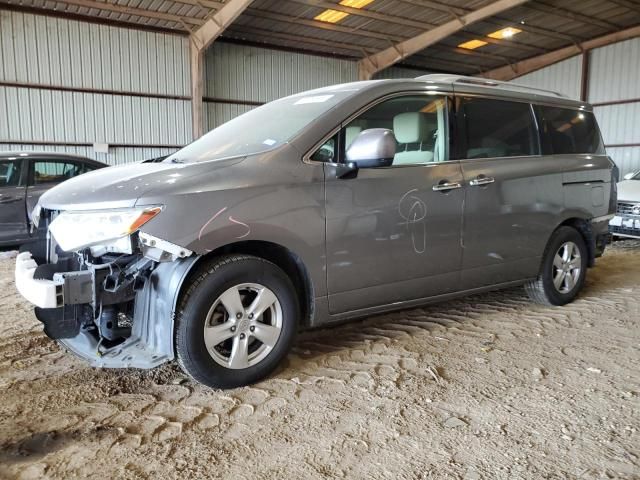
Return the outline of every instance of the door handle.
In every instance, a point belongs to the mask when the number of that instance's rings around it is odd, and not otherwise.
[[[495,182],[495,178],[491,177],[480,176],[470,181],[470,186],[481,186],[490,184]]]
[[[452,182],[442,181],[442,182],[433,186],[432,189],[434,191],[439,191],[439,192],[452,190],[461,188],[462,186],[460,183],[456,182]]]

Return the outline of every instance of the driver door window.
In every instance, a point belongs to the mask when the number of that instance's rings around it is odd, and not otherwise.
[[[49,161],[34,161],[34,172],[33,185],[37,185],[49,183],[58,183],[73,177],[79,175],[82,167],[74,162],[56,161],[55,160]]]
[[[447,97],[428,95],[417,95],[396,97],[382,102],[374,106],[343,127],[346,149],[361,132],[373,128],[385,128],[393,132],[397,142],[396,154],[392,166],[418,165],[444,161],[448,160],[449,141],[448,136],[448,101]]]
[[[21,168],[22,160],[15,159],[17,160],[4,160],[0,161],[0,188],[5,187],[16,187],[20,185],[21,175]]]

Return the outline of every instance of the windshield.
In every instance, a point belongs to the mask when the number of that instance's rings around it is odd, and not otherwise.
[[[254,109],[216,128],[194,142],[168,157],[164,162],[183,163],[199,162],[263,152],[277,147],[289,141],[306,126],[359,89],[356,85],[344,84],[310,91],[276,100]]]

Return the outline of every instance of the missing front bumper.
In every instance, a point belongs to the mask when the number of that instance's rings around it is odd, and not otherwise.
[[[196,256],[157,264],[133,263],[131,269],[148,268],[145,282],[134,289],[135,280],[128,285],[120,284],[116,290],[113,283],[104,279],[101,271],[87,270],[67,272],[58,270],[65,267],[55,264],[37,265],[27,251],[19,255],[16,261],[16,282],[22,295],[36,306],[36,315],[45,326],[45,333],[58,341],[67,349],[96,367],[115,368],[153,368],[173,359],[173,316],[183,280],[197,260]],[[94,318],[101,310],[100,305],[116,305],[121,301],[133,302],[131,333],[118,343],[110,342],[101,335]],[[38,269],[48,269],[50,278],[39,278]]]

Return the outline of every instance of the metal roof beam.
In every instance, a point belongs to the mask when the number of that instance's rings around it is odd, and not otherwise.
[[[246,26],[234,25],[228,31],[232,36],[237,35],[253,35],[258,37],[279,39],[290,42],[321,46],[321,47],[358,52],[359,55],[363,53],[375,53],[373,49],[352,44],[348,44],[333,42],[313,37],[295,35],[279,32]],[[408,65],[399,65],[402,67],[426,70],[443,70],[449,72],[469,71],[479,73],[482,69],[472,64],[432,58],[421,55],[415,55],[411,57],[420,62],[425,62],[435,66],[416,64]],[[278,45],[271,45],[261,40],[265,48]]]
[[[420,7],[427,8],[449,14],[453,19],[456,15],[461,16],[473,10],[464,7],[460,7],[448,5],[447,4],[430,0],[400,0],[401,2]]]
[[[466,31],[461,31],[454,34],[469,39],[479,39],[488,43],[500,46],[507,48],[511,48],[521,50],[525,50],[529,52],[535,52],[539,54],[548,52],[543,48],[509,40],[493,38],[482,34],[477,34]]]
[[[252,0],[228,0],[224,6],[211,15],[192,35],[192,39],[195,45],[202,50],[206,49],[216,38],[220,36],[227,27],[236,20],[239,15],[254,1]]]
[[[376,12],[366,9],[360,9],[331,3],[325,0],[287,0],[293,3],[341,11],[352,15],[408,27],[412,27],[421,30],[425,28],[434,28],[438,25],[430,23],[392,15]],[[530,45],[502,39],[496,39],[482,35],[468,32],[460,31],[459,35],[469,38],[475,38],[482,37],[483,40],[489,43],[505,47],[513,48],[531,52],[544,53],[547,51],[538,47]]]
[[[431,0],[398,0],[411,5],[429,8],[447,13],[453,18],[464,15],[473,11],[472,9],[466,7],[452,6]],[[529,24],[520,24],[516,26],[526,32],[552,38],[574,42],[581,40],[580,38]],[[496,15],[489,19],[484,20],[488,23],[496,25],[502,28],[506,25],[519,23],[519,22]],[[630,0],[615,0],[618,1],[624,1],[630,4]]]
[[[280,39],[286,41],[297,43],[305,43],[338,50],[344,50],[356,52],[358,57],[362,55],[363,50],[374,52],[369,48],[362,47],[351,44],[332,42],[322,39],[312,37],[296,35],[259,28],[247,26],[242,26],[235,24],[229,30],[232,36],[236,31],[238,35],[247,35],[261,38],[261,42],[265,43],[265,47],[268,48],[269,44],[264,38]]]
[[[557,16],[565,19],[569,19],[581,23],[605,29],[606,30],[617,30],[621,28],[620,26],[615,24],[579,13],[543,3],[538,0],[525,5],[525,8],[536,11]]]
[[[401,25],[416,28],[422,30],[426,27],[431,28],[437,25],[426,22],[418,21],[406,18],[385,14],[362,8],[359,9],[329,2],[324,0],[287,0],[294,3],[295,3],[339,11],[353,15]]]
[[[228,26],[232,24],[243,11],[251,4],[253,0],[228,0],[223,7],[213,13],[190,35],[190,55],[192,114],[192,133],[195,140],[204,134],[203,122],[204,70],[204,50],[220,36]]]
[[[628,0],[609,0],[610,2],[622,7],[623,7],[631,11],[636,11],[634,12],[640,13],[640,4],[638,4]]]
[[[577,36],[555,31],[532,25],[528,23],[522,24],[506,18],[498,16],[496,16],[486,20],[486,22],[503,28],[506,25],[512,24],[523,31],[528,33],[555,39],[560,40],[569,41],[573,43],[577,41],[583,40],[583,38]]]
[[[195,18],[177,15],[155,11],[119,5],[100,1],[90,0],[60,0],[60,3],[93,9],[110,11],[118,13],[146,18],[150,18],[162,20],[166,20],[182,24],[200,25],[203,20]]]
[[[640,26],[636,26],[631,28],[623,30],[582,42],[582,43],[559,49],[549,53],[495,69],[491,70],[480,75],[483,77],[498,80],[508,81],[577,55],[589,50],[602,47],[607,45],[640,36]]]
[[[294,17],[253,8],[249,8],[245,13],[249,15],[297,25],[303,25],[330,31],[380,40],[390,43],[402,43],[406,38],[396,35],[388,35],[383,33],[357,28],[352,28],[330,23]],[[511,59],[506,57],[484,52],[478,52],[470,50],[465,50],[443,45],[433,47],[441,50],[445,50],[452,53],[460,53],[466,55],[477,57],[488,57],[497,58],[502,61],[508,61]],[[518,0],[522,2],[527,0]]]
[[[401,37],[368,30],[358,29],[354,29],[340,25],[303,18],[299,18],[254,8],[249,8],[245,14],[260,18],[264,18],[281,22],[288,23],[295,25],[302,25],[310,27],[353,35],[377,39],[387,42],[392,41],[400,41]]]
[[[220,1],[210,0],[172,0],[177,3],[195,6],[201,7],[203,10],[210,11],[206,9],[219,9],[223,7],[224,3]]]
[[[465,26],[522,4],[527,0],[497,0],[483,7],[468,13],[435,28],[426,31],[419,35],[394,45],[373,55],[364,58],[358,62],[359,77],[363,80],[371,78],[373,74],[398,62],[440,41],[464,28]]]

